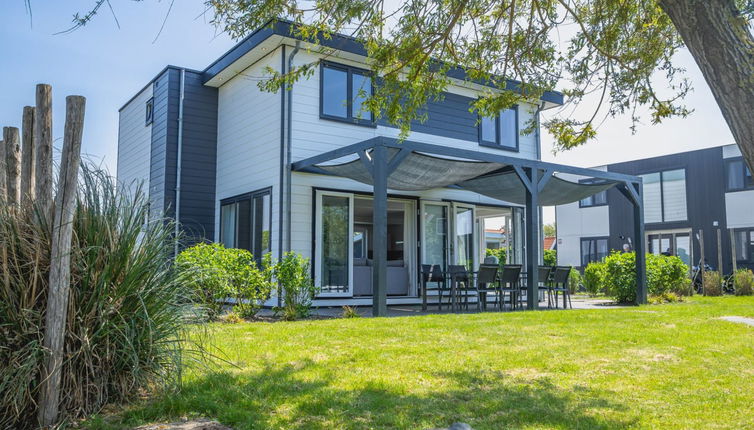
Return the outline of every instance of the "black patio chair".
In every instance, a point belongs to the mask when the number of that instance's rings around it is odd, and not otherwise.
[[[450,297],[450,290],[447,286],[445,274],[444,274],[440,265],[429,265],[423,264],[421,267],[422,291],[422,309],[426,311],[428,303],[428,296],[427,291],[432,290],[437,291],[438,303],[437,301],[438,310],[442,310],[443,295]],[[433,288],[429,287],[428,283],[434,283],[435,287]]]
[[[508,293],[512,309],[515,310],[517,306],[518,296],[520,288],[520,281],[522,266],[520,265],[504,265],[502,271],[499,277],[501,295],[500,300],[501,311],[504,306],[504,298],[506,293]]]
[[[475,287],[471,281],[470,276],[465,266],[461,265],[448,265],[448,276],[451,282],[452,295],[451,299],[454,304],[459,305],[463,304],[464,308],[468,311],[469,297],[478,296]]]
[[[550,290],[552,287],[552,276],[555,271],[555,266],[538,266],[538,281],[540,285],[538,287],[539,294],[543,293],[547,295],[548,307],[549,308],[553,307],[550,298]]]
[[[478,296],[478,306],[480,310],[486,310],[487,304],[487,297],[489,293],[495,293],[495,300],[494,305],[500,307],[500,295],[501,297],[500,286],[498,276],[499,266],[496,264],[481,264],[476,279],[476,289]]]
[[[552,288],[549,290],[554,297],[555,308],[557,309],[559,305],[558,302],[558,294],[563,293],[564,308],[570,307],[572,309],[570,290],[568,285],[570,273],[573,267],[568,266],[556,266],[554,269],[554,273],[552,277]]]

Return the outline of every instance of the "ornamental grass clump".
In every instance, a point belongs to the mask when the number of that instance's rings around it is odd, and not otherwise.
[[[722,283],[722,277],[720,273],[716,271],[705,271],[703,278],[703,291],[704,295],[711,296],[720,296],[723,294]]]
[[[145,389],[177,387],[181,363],[188,358],[183,351],[197,350],[187,345],[184,318],[187,301],[181,280],[171,267],[172,236],[173,226],[164,219],[148,219],[148,198],[138,189],[132,196],[117,193],[114,181],[104,171],[83,167],[79,181],[71,253],[71,280],[68,318],[65,326],[64,349],[65,360],[62,368],[60,409],[63,420],[70,420],[96,411],[106,403],[126,401]],[[37,207],[0,205],[0,389],[0,428],[35,428],[40,375],[46,351],[41,345],[47,297],[50,247],[50,226]]]
[[[754,294],[754,274],[751,270],[745,269],[739,269],[734,275],[734,281],[735,295],[742,296],[749,296]]]

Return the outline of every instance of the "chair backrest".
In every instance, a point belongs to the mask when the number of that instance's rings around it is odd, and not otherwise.
[[[483,264],[486,265],[498,265],[499,263],[498,259],[496,256],[492,255],[488,256],[486,256],[483,261]]]
[[[495,264],[481,264],[477,276],[477,280],[478,284],[488,284],[495,283],[497,279],[498,275],[498,270],[499,266]]]
[[[465,266],[461,265],[449,265],[448,268],[449,276],[453,279],[457,281],[468,281],[468,273]]]
[[[551,276],[552,276],[554,267],[552,266],[538,266],[538,279],[540,283],[545,283],[549,281]]]
[[[444,282],[444,277],[440,265],[432,265],[424,264],[421,266],[422,274],[422,278],[424,282]]]
[[[556,266],[555,271],[553,277],[553,282],[556,284],[561,284],[565,285],[567,284],[572,267],[570,266]]]
[[[504,265],[503,268],[502,273],[499,277],[501,284],[508,284],[506,283],[514,284],[518,282],[521,274],[522,266],[520,265]]]

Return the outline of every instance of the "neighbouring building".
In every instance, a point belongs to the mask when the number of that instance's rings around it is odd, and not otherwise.
[[[296,37],[291,22],[279,21],[255,31],[202,71],[168,66],[121,108],[118,155],[118,181],[131,191],[142,182],[150,200],[152,213],[177,218],[187,238],[186,244],[207,240],[250,250],[257,258],[270,251],[276,259],[289,249],[311,259],[312,274],[320,290],[316,305],[373,304],[379,314],[387,303],[420,303],[419,279],[422,265],[462,265],[473,271],[484,258],[488,229],[504,227],[508,262],[526,265],[530,291],[536,291],[536,265],[541,258],[539,206],[573,202],[609,188],[620,188],[638,208],[638,177],[541,162],[538,126],[533,133],[520,133],[532,120],[538,123],[540,111],[561,105],[564,97],[555,91],[501,112],[493,118],[480,118],[470,111],[470,103],[486,91],[518,90],[517,82],[507,81],[504,89],[467,79],[463,68],[450,71],[454,80],[441,101],[428,102],[426,122],[415,122],[406,141],[397,140],[400,130],[360,109],[364,94],[373,90],[365,48],[353,38],[337,35],[316,45]],[[315,63],[314,74],[276,93],[262,91],[257,84],[270,76],[269,68],[284,74],[293,67]],[[565,180],[564,174],[585,176],[601,182],[588,185]],[[537,307],[533,293],[527,306]],[[267,305],[277,304],[276,296]]]
[[[736,144],[710,148],[601,166],[596,169],[640,176],[643,180],[645,235],[643,239],[648,253],[677,255],[690,266],[697,265],[701,257],[700,236],[704,244],[704,259],[715,268],[720,267],[719,256],[722,256],[722,272],[732,272],[734,253],[737,267],[754,268],[754,182]],[[625,245],[634,247],[630,210],[616,190],[608,190],[579,201],[556,207],[558,253],[559,263],[583,267],[590,262],[604,258],[609,252],[622,250]]]

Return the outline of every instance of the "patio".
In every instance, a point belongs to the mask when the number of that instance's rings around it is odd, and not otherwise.
[[[580,168],[509,156],[395,139],[381,136],[292,163],[291,171],[344,177],[373,186],[374,260],[371,272],[373,291],[371,309],[374,316],[388,316],[388,252],[387,237],[388,189],[403,191],[418,191],[442,188],[454,188],[470,191],[500,201],[524,206],[524,257],[519,269],[525,275],[526,308],[531,310],[540,308],[540,302],[536,300],[541,283],[538,272],[541,256],[539,207],[571,203],[605,190],[615,187],[633,204],[634,237],[644,237],[641,181],[639,177],[597,170]],[[637,303],[646,303],[646,276],[643,258],[636,265],[637,289]],[[589,184],[569,181],[558,174],[573,175],[598,180]],[[635,240],[635,252],[640,255],[644,253],[644,240]]]

